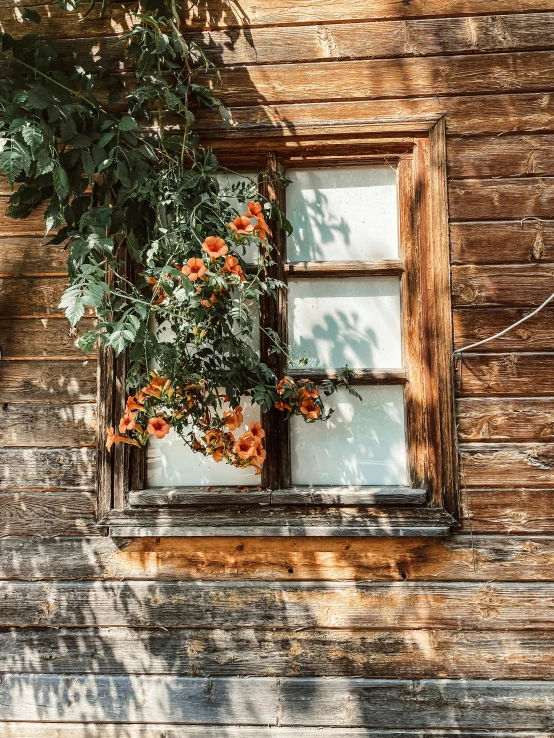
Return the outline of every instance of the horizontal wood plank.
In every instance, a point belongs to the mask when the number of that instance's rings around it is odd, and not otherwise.
[[[554,487],[554,443],[537,443],[535,444],[464,444],[461,448],[465,481],[466,486],[487,487]]]
[[[451,259],[454,264],[497,264],[545,262],[554,262],[554,222],[531,219],[520,219],[515,221],[452,223],[450,227]]]
[[[68,285],[68,277],[23,277],[19,278],[5,277],[0,279],[0,309],[3,318],[14,317],[42,317],[52,315],[63,315],[63,311],[58,306],[62,295]]]
[[[2,362],[0,369],[1,386],[0,391],[0,403],[53,402],[58,403],[92,401],[96,400],[96,360],[86,359],[79,361],[30,361]]]
[[[62,447],[50,448],[15,448],[5,447],[0,449],[0,490],[31,489],[91,489],[94,485],[95,461],[96,453],[95,449],[87,447],[79,448],[66,448]]]
[[[0,319],[0,351],[3,360],[40,359],[76,359],[95,358],[95,353],[85,354],[76,344],[77,339],[93,326],[93,318],[83,318],[73,330],[64,316],[62,317],[46,317],[34,319]]]
[[[528,315],[532,312],[532,308],[466,308],[453,310],[454,336],[455,348],[459,349],[495,335]],[[554,308],[547,307],[537,315],[504,335],[484,345],[481,350],[492,351],[554,351],[554,338],[552,334],[552,326],[554,322]]]
[[[198,110],[198,124],[205,135],[215,135],[219,130],[227,137],[243,137],[245,131],[255,130],[257,135],[272,135],[277,131],[285,137],[297,136],[299,130],[321,131],[322,121],[344,128],[345,132],[353,126],[378,120],[390,122],[392,132],[407,118],[444,115],[448,135],[473,135],[490,133],[554,131],[554,121],[551,112],[554,101],[554,93],[529,93],[458,96],[388,100],[366,100],[338,102],[261,105],[230,108],[234,125],[229,126],[213,115]]]
[[[0,492],[0,535],[6,536],[33,535],[53,536],[91,533],[99,531],[96,522],[96,495],[93,491],[73,490],[69,492],[44,491],[40,492]]]
[[[66,274],[68,253],[59,245],[46,246],[47,240],[35,238],[0,238],[0,276],[9,276],[56,274]]]
[[[527,398],[523,399],[501,398],[464,398],[457,402],[457,418],[459,434],[462,441],[496,441],[500,442],[535,441],[547,441],[554,440],[554,415],[551,398]]]
[[[44,237],[45,227],[44,213],[47,206],[45,202],[36,207],[28,218],[22,219],[13,219],[5,215],[5,211],[8,204],[8,198],[2,188],[2,195],[0,198],[0,234],[4,237],[16,238],[23,237]]]
[[[376,58],[454,54],[552,48],[554,44],[553,26],[554,17],[553,13],[528,13],[513,15],[478,16],[474,17],[350,23],[346,22],[321,25],[258,27],[250,28],[248,33],[232,32],[227,30],[189,31],[185,34],[187,39],[200,45],[209,59],[218,66],[272,64],[339,59]],[[105,38],[77,38],[57,42],[63,57],[68,57],[86,67],[96,60],[109,69],[119,69],[124,55],[124,42],[120,37]],[[87,25],[78,29],[78,33],[87,33]]]
[[[201,45],[208,57],[218,66],[286,63],[332,59],[377,58],[502,51],[547,48],[554,46],[552,28],[554,17],[551,13],[527,13],[519,15],[500,15],[459,18],[347,23],[342,22],[329,25],[307,25],[299,27],[255,27],[247,34],[216,30],[188,33],[187,37]],[[108,53],[97,52],[104,60]]]
[[[0,628],[1,673],[106,674],[169,674],[185,676],[328,676],[385,678],[394,673],[396,678],[523,679],[550,679],[554,664],[554,634],[549,631],[512,632],[484,631],[380,631],[309,630],[305,631],[271,630],[174,629],[94,628]]]
[[[554,54],[550,51],[537,51],[506,54],[407,58],[395,59],[330,62],[325,63],[272,65],[270,70],[263,66],[222,68],[219,81],[214,75],[211,82],[217,93],[228,106],[246,106],[258,103],[268,104],[367,99],[389,99],[446,95],[542,91],[549,90],[554,82],[553,60]]]
[[[525,353],[491,354],[466,353],[456,367],[456,391],[459,396],[490,396],[495,395],[536,397],[541,396],[554,396],[554,353]]]
[[[406,580],[479,581],[519,579],[541,581],[554,581],[554,537],[454,535],[441,539],[358,539],[306,538],[301,540],[284,538],[216,538],[194,539],[187,538],[131,539],[121,542],[105,537],[77,537],[44,539],[33,537],[5,538],[0,541],[0,578],[26,580],[74,579],[191,580],[282,580],[286,581],[367,580],[402,581]],[[497,493],[496,500],[505,508],[518,499],[516,494],[505,490]],[[544,490],[532,493],[546,507],[551,505],[551,493]],[[471,506],[485,495],[477,491]]]
[[[468,508],[471,519],[471,526],[474,532],[485,533],[518,534],[551,534],[554,530],[554,517],[552,510],[554,499],[551,488],[543,489],[475,489],[470,487],[465,491],[463,504],[464,528],[469,532],[467,517]]]
[[[62,721],[171,723],[237,725],[267,725],[310,726],[401,728],[495,728],[508,724],[517,729],[545,729],[549,727],[554,695],[553,682],[427,680],[416,683],[410,680],[331,678],[327,679],[293,678],[204,678],[164,676],[66,676],[38,675],[7,675],[0,685],[4,717],[8,720]]]
[[[520,219],[529,217],[542,218],[551,218],[554,204],[554,177],[528,177],[519,179],[463,180],[451,180],[449,184],[449,206],[450,218],[455,221],[464,221],[504,219],[511,219],[517,214]]]
[[[381,582],[331,583],[295,582],[172,582],[128,580],[124,582],[51,582],[46,586],[39,582],[8,582],[3,585],[3,597],[0,603],[0,625],[11,626],[124,627],[259,628],[322,628],[364,630],[385,629],[533,630],[554,628],[554,585],[543,583],[499,583]]]
[[[23,735],[27,738],[369,738],[366,728],[324,728],[288,727],[210,726],[178,726],[158,723],[154,725],[99,723],[35,723],[33,722],[0,722],[0,738],[19,738]],[[432,734],[426,729],[396,730],[372,730],[370,738],[550,738],[543,732],[515,732],[496,731],[434,730]]]
[[[43,405],[30,404],[30,405],[4,403],[0,408],[0,446],[31,447],[35,446],[68,447],[94,444],[96,439],[95,405],[88,403],[64,405],[51,404]]]
[[[485,178],[498,177],[509,178],[534,175],[551,175],[554,171],[554,137],[548,134],[481,137],[462,137],[450,138],[447,145],[448,157],[448,173],[451,178]]]
[[[551,295],[554,289],[554,264],[527,263],[529,264],[458,266],[452,266],[452,280],[453,306],[458,307],[481,306],[515,306],[534,307],[539,305]]]

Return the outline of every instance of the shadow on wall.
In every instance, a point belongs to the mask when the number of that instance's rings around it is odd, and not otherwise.
[[[121,550],[108,538],[41,540],[14,538],[5,541],[4,551],[11,550],[4,564],[14,582],[5,583],[0,604],[1,622],[11,626],[0,629],[1,650],[0,719],[7,721],[37,721],[41,727],[32,735],[50,738],[48,722],[83,723],[76,733],[51,733],[66,738],[135,738],[147,735],[132,728],[105,728],[94,723],[140,723],[155,730],[156,723],[188,723],[178,733],[179,738],[260,738],[281,733],[266,730],[266,726],[289,725],[334,726],[312,734],[318,738],[335,738],[337,727],[364,726],[387,729],[402,728],[416,738],[419,728],[535,728],[524,719],[523,699],[551,698],[543,685],[528,682],[516,692],[505,682],[414,682],[394,670],[395,657],[408,653],[412,676],[448,676],[448,670],[433,661],[433,643],[418,629],[442,619],[444,629],[461,626],[457,614],[440,614],[445,602],[456,602],[456,588],[447,584],[414,585],[410,582],[322,582],[182,581],[180,573],[169,573],[164,564],[180,542],[162,542],[165,554],[157,552],[158,542],[143,542],[138,570],[126,561],[125,549],[129,542],[120,542]],[[97,38],[62,42],[80,55],[86,44],[88,55],[98,61],[120,59],[120,41]],[[206,23],[247,24],[239,6],[203,5],[199,9]],[[170,726],[148,734],[148,738],[178,738]],[[348,543],[336,557],[337,571],[348,565]],[[322,320],[322,334],[341,332],[341,326]],[[194,563],[210,578],[210,556]],[[64,422],[53,406],[51,418],[62,435]],[[231,47],[241,32],[251,41],[248,30],[229,29]],[[314,571],[326,545],[322,539],[314,552]],[[253,102],[266,102],[253,85],[248,92]],[[355,329],[344,317],[352,344],[357,340]],[[220,725],[216,732],[204,732],[200,725]],[[278,122],[293,133],[295,124],[285,119]],[[363,730],[348,732],[348,737],[374,734]],[[249,82],[247,68],[240,71],[241,84]],[[226,579],[235,572],[231,555]],[[442,543],[429,550],[439,558]],[[296,727],[281,735],[298,736]],[[92,16],[92,29],[103,25]],[[381,541],[366,546],[383,547]]]

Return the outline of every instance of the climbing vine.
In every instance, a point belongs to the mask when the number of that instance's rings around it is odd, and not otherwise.
[[[285,286],[268,275],[274,258],[270,225],[291,230],[281,211],[258,192],[258,182],[243,179],[235,184],[223,184],[216,155],[197,140],[191,103],[208,107],[227,119],[227,110],[209,88],[201,83],[202,73],[214,70],[200,47],[180,33],[180,17],[193,9],[191,0],[182,7],[172,0],[148,0],[135,10],[133,27],[125,36],[127,73],[116,75],[97,63],[86,68],[61,55],[55,43],[32,32],[17,40],[5,32],[1,36],[2,49],[9,65],[0,88],[0,168],[13,189],[6,215],[23,219],[44,202],[45,231],[53,244],[63,244],[68,254],[69,285],[60,303],[73,327],[89,311],[96,315],[96,324],[79,339],[80,348],[89,353],[101,342],[118,355],[127,350],[129,360],[127,409],[117,429],[107,428],[107,448],[118,442],[143,446],[152,435],[162,439],[172,427],[193,450],[237,466],[253,466],[259,471],[265,459],[264,430],[258,422],[245,429],[240,401],[247,396],[265,412],[274,406],[288,415],[301,415],[308,423],[330,417],[320,395],[331,395],[339,385],[348,386],[348,370],[337,383],[326,382],[318,389],[311,381],[277,377],[256,352],[253,336],[259,325],[260,300],[273,297]],[[28,9],[23,16],[30,27],[40,24],[40,15]],[[266,331],[274,351],[288,352],[273,332]],[[258,256],[248,269],[245,255],[254,248]]]

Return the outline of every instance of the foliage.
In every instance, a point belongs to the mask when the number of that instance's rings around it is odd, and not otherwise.
[[[132,393],[118,435],[108,428],[108,447],[118,440],[140,446],[152,435],[162,438],[172,426],[194,450],[238,466],[254,465],[259,469],[265,458],[262,429],[255,425],[236,440],[233,434],[242,424],[240,398],[249,397],[265,411],[275,405],[310,422],[327,417],[316,386],[306,381],[296,386],[275,376],[256,351],[252,337],[258,325],[260,301],[285,287],[267,275],[272,262],[268,221],[288,225],[280,212],[260,195],[256,181],[224,186],[217,175],[220,166],[213,152],[200,146],[192,129],[191,99],[228,116],[221,102],[197,80],[202,71],[209,72],[212,66],[198,45],[186,39],[179,30],[179,16],[191,7],[180,8],[171,0],[147,0],[134,15],[135,25],[127,35],[127,69],[133,68],[134,85],[124,90],[121,77],[96,64],[87,69],[60,56],[55,43],[31,33],[18,40],[2,33],[2,48],[9,61],[9,72],[0,88],[0,168],[14,189],[7,212],[13,218],[26,218],[39,203],[46,202],[46,233],[54,233],[51,243],[66,245],[70,284],[60,303],[73,326],[90,310],[97,315],[96,325],[79,340],[84,351],[92,351],[99,341],[119,354],[127,349],[130,363],[128,389]],[[254,246],[259,255],[254,269],[247,269],[245,253]],[[33,10],[23,14],[29,23],[40,23],[40,16]],[[269,331],[275,350],[287,351]],[[240,213],[231,203],[241,202]]]

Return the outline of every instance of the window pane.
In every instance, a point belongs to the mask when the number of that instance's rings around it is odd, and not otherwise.
[[[301,485],[408,485],[404,417],[404,405],[403,388],[398,386],[362,386],[356,388],[363,398],[362,403],[345,390],[341,390],[329,399],[336,411],[326,423],[320,422],[308,424],[298,417],[291,418],[292,483]]]
[[[400,304],[400,281],[398,277],[374,277],[368,278],[290,279],[288,287],[288,321],[289,341],[293,349],[293,366],[300,356],[309,359],[308,367],[319,368],[340,368],[346,365],[352,368],[402,368]]]
[[[240,469],[230,466],[223,461],[219,463],[198,453],[194,453],[172,430],[166,437],[160,440],[151,436],[148,446],[147,477],[147,487],[170,486],[220,486],[259,485],[260,477],[255,475],[255,468]],[[246,431],[252,421],[260,421],[259,406],[252,407],[246,399],[243,403],[245,424],[234,432],[235,437]]]
[[[396,170],[389,166],[365,166],[361,167],[334,167],[288,170],[287,175],[292,182],[286,191],[287,216],[293,226],[294,230],[287,242],[288,261],[333,261],[393,259],[399,256],[398,219],[396,182]]]

